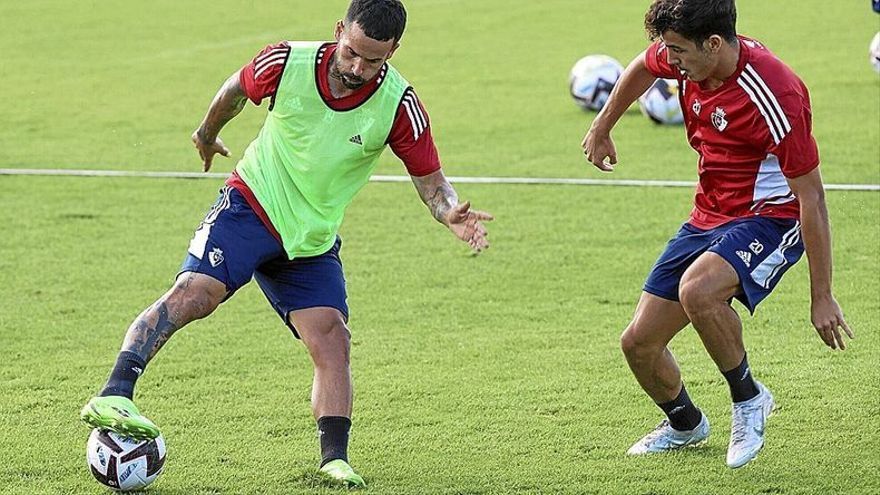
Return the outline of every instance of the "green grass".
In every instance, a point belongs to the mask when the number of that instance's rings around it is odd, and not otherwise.
[[[744,327],[751,364],[783,406],[770,422],[767,447],[756,462],[734,472],[723,465],[730,419],[727,387],[691,328],[672,342],[691,394],[710,417],[715,431],[706,447],[668,456],[628,459],[623,452],[661,417],[637,386],[618,348],[618,337],[631,315],[646,273],[689,209],[692,190],[460,184],[460,195],[495,214],[490,251],[476,258],[431,219],[408,184],[369,184],[351,207],[341,233],[351,309],[356,400],[350,457],[375,494],[773,494],[878,493],[880,461],[880,276],[880,194],[830,191],[828,198],[834,228],[836,293],[858,338],[844,354],[826,351],[810,325],[807,263],[798,264]],[[104,494],[85,468],[86,428],[76,420],[79,409],[104,381],[129,322],[170,285],[193,231],[213,201],[220,181],[19,177],[0,177],[0,494]],[[0,167],[191,171],[200,168],[189,137],[221,81],[264,46],[279,39],[325,38],[347,2],[218,2],[77,3],[41,0],[0,3],[0,39],[6,108],[0,140]],[[567,96],[566,76],[571,63],[587,53],[608,53],[624,61],[646,46],[640,23],[646,2],[411,0],[409,28],[395,63],[413,83],[428,108],[447,173],[454,175],[598,177],[582,159],[578,146],[591,115],[578,111]],[[315,476],[318,448],[309,407],[311,365],[304,347],[289,334],[256,287],[250,284],[209,318],[189,326],[172,339],[138,385],[137,404],[162,427],[170,448],[166,470],[149,494],[335,494]],[[879,25],[865,2],[766,2],[740,0],[740,30],[765,42],[794,67],[812,90],[816,134],[828,182],[880,183],[880,80],[867,63],[867,44]],[[657,127],[631,111],[615,133],[622,164],[613,177],[694,180],[696,156],[686,146],[682,129]],[[265,108],[249,108],[222,133],[235,154],[240,154],[259,126]],[[388,153],[378,172],[403,173],[400,164]],[[218,171],[231,170],[231,160],[217,162]]]
[[[61,167],[142,170],[201,170],[189,139],[220,84],[266,45],[282,39],[326,39],[348,3],[344,0],[313,2],[186,2],[84,3],[43,0],[1,3],[0,17],[9,20],[0,36],[6,105],[0,143],[2,166],[45,168]],[[607,53],[625,63],[648,45],[641,25],[647,1],[553,0],[534,2],[415,0],[408,2],[410,23],[394,62],[414,86],[427,107],[447,171],[456,175],[581,177],[596,174],[584,160],[578,146],[593,115],[579,111],[568,96],[566,75],[577,58],[590,53]],[[816,134],[828,182],[880,183],[880,80],[868,64],[867,49],[879,22],[862,0],[781,2],[739,1],[739,31],[762,40],[800,74],[811,90]],[[621,162],[615,178],[693,179],[696,155],[687,147],[682,130],[656,127],[634,110],[623,119],[615,134]],[[257,132],[266,109],[250,107],[221,134],[237,158]],[[388,153],[379,172],[403,173],[403,167]],[[217,160],[218,171],[231,170],[235,160]]]
[[[622,452],[660,418],[658,412],[638,388],[618,350],[617,337],[630,316],[645,273],[687,210],[688,191],[546,186],[461,186],[460,191],[500,217],[492,226],[493,248],[484,256],[472,257],[427,216],[408,184],[369,185],[351,209],[343,234],[354,338],[353,363],[357,397],[351,457],[370,483],[370,493],[876,493],[880,385],[878,323],[878,195],[873,193],[829,193],[835,225],[837,293],[859,337],[844,354],[827,351],[810,328],[806,264],[795,267],[754,318],[746,318],[746,337],[756,375],[773,389],[782,408],[770,423],[767,448],[752,466],[733,472],[723,464],[730,418],[726,387],[692,330],[685,331],[673,344],[693,396],[712,419],[715,432],[707,447],[675,455],[630,460]],[[2,237],[4,287],[0,305],[0,443],[4,461],[0,470],[0,493],[102,493],[85,469],[83,447],[88,432],[76,419],[77,410],[104,380],[128,322],[170,284],[192,230],[212,200],[218,181],[5,177],[0,186],[23,194],[0,196],[12,237]],[[313,474],[318,449],[308,406],[311,369],[305,349],[289,335],[254,285],[247,286],[214,315],[181,331],[157,358],[138,387],[138,404],[162,427],[170,448],[167,470],[154,493],[322,493]]]

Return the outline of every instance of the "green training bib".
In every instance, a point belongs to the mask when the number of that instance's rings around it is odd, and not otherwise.
[[[252,191],[282,239],[284,247],[290,259],[323,254],[333,245],[346,209],[357,193],[368,181],[385,146],[402,97],[410,84],[388,63],[380,74],[379,87],[364,103],[350,110],[336,111],[328,106],[318,91],[316,73],[321,43],[290,43],[291,49],[272,107],[258,136],[247,148],[236,170]]]

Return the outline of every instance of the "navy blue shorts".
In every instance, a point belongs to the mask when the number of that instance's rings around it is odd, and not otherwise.
[[[324,254],[290,260],[282,245],[266,227],[241,194],[233,187],[226,186],[220,190],[220,196],[194,234],[179,273],[194,272],[208,275],[224,283],[228,292],[227,299],[254,277],[273,307],[298,338],[299,336],[289,321],[288,315],[292,311],[314,307],[330,307],[338,310],[348,320],[348,309],[344,275],[339,254],[341,239],[337,237],[335,244]]]
[[[688,268],[699,256],[708,251],[718,254],[732,266],[739,276],[741,291],[736,297],[753,313],[757,305],[772,292],[786,270],[795,264],[803,254],[804,249],[800,233],[800,224],[797,220],[760,217],[755,216],[736,220],[710,230],[703,230],[686,223],[669,242],[665,250],[655,264],[644,285],[644,291],[665,299],[679,301],[679,281]]]

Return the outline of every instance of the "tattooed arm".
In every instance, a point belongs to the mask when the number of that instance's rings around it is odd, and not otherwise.
[[[447,226],[454,235],[463,241],[467,242],[475,252],[479,252],[489,247],[486,230],[481,221],[490,221],[494,219],[490,213],[470,209],[470,202],[459,203],[457,194],[443,174],[442,169],[422,177],[411,176],[412,180],[422,200],[436,220]]]
[[[242,111],[247,99],[239,80],[239,73],[237,72],[228,78],[215,96],[204,119],[198,129],[192,134],[192,140],[203,162],[203,168],[206,173],[211,168],[213,157],[217,153],[229,157],[229,150],[218,136],[223,126]]]

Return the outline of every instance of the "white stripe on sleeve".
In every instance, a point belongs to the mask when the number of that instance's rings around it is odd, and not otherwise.
[[[428,124],[427,119],[423,113],[416,97],[412,90],[407,90],[407,91],[401,101],[401,104],[405,109],[410,121],[411,126],[413,130],[413,137],[414,141],[417,141],[427,128]]]

